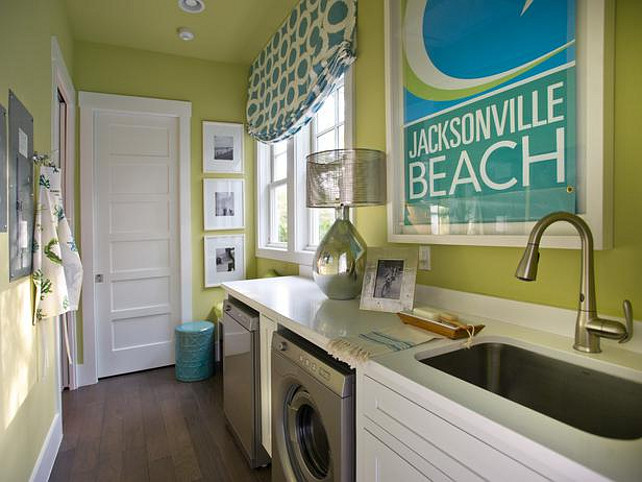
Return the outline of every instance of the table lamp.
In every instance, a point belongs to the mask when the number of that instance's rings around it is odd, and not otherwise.
[[[307,156],[306,183],[307,192],[306,206],[312,208],[335,208],[336,220],[319,244],[314,257],[312,268],[314,280],[323,292],[331,299],[352,299],[361,293],[366,260],[366,244],[349,219],[349,207],[383,205],[386,201],[386,178],[385,153],[377,150],[365,149],[338,149],[313,153]]]

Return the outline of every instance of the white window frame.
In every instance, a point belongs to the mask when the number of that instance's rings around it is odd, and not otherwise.
[[[314,145],[313,135],[314,129],[312,123],[306,126],[288,141],[288,174],[286,179],[288,206],[288,243],[274,243],[269,239],[270,227],[273,217],[271,210],[269,190],[271,179],[271,146],[256,141],[257,189],[257,240],[256,253],[257,257],[289,262],[311,266],[316,247],[309,242],[311,235],[310,208],[306,208],[305,185],[305,157]],[[344,143],[346,148],[352,147],[354,128],[354,82],[352,69],[348,69],[344,77]],[[282,181],[276,181],[272,186]]]

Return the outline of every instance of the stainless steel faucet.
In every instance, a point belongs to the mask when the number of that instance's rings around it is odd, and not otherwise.
[[[539,257],[539,245],[544,231],[552,224],[558,221],[566,221],[575,227],[581,237],[581,276],[578,311],[575,332],[575,340],[573,348],[586,353],[600,353],[600,337],[616,339],[623,343],[631,339],[633,328],[633,321],[632,307],[629,300],[624,300],[623,307],[625,318],[625,324],[612,320],[598,318],[596,307],[594,268],[593,239],[590,229],[586,222],[576,215],[566,212],[555,212],[544,217],[537,222],[531,231],[526,249],[518,266],[515,275],[518,279],[525,281],[532,281],[536,280]]]

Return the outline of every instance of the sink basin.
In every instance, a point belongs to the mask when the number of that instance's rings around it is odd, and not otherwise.
[[[467,349],[463,349],[419,360],[420,362],[440,370],[460,379],[581,430],[599,436],[617,439],[630,440],[642,437],[642,384],[613,376],[597,371],[558,360],[512,345],[501,343],[482,343]]]

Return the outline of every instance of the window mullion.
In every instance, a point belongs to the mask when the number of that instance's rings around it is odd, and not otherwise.
[[[292,136],[288,142],[287,169],[287,174],[286,178],[287,182],[288,216],[288,237],[287,246],[288,252],[293,254],[296,249],[296,231],[297,227],[296,218],[296,186],[295,177],[297,173],[296,168],[296,136]]]

